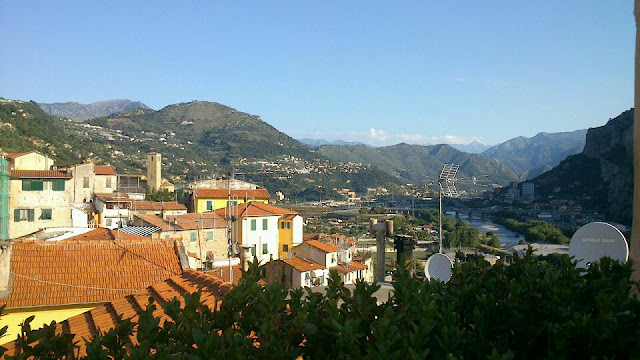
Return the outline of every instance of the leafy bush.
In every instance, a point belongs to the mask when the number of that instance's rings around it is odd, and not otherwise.
[[[372,295],[380,286],[359,282],[352,292],[341,283],[336,273],[332,272],[326,293],[315,293],[305,289],[287,291],[277,284],[259,285],[256,264],[227,295],[219,312],[200,305],[200,293],[185,295],[183,309],[177,299],[163,306],[169,318],[162,327],[153,312],[157,305],[151,301],[138,320],[135,346],[128,339],[136,324],[128,320],[121,320],[116,327],[87,341],[88,358],[167,359],[227,358],[231,359],[262,358],[369,358],[378,359],[459,358],[473,359],[530,358],[632,358],[640,355],[640,300],[628,295],[638,284],[630,282],[631,265],[605,259],[586,270],[576,269],[567,257],[559,257],[552,261],[540,260],[529,251],[524,257],[515,256],[511,265],[498,262],[494,267],[481,260],[456,265],[452,279],[447,284],[411,277],[401,266],[396,273],[394,292],[387,303],[378,304]],[[30,356],[45,358],[66,357],[72,344],[67,336],[47,330],[40,334],[45,341],[38,343],[27,325],[21,336],[22,359]]]

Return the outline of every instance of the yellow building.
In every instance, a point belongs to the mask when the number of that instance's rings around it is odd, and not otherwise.
[[[0,251],[0,305],[7,305],[0,322],[0,327],[8,326],[7,339],[15,338],[20,330],[20,324],[31,315],[36,316],[31,325],[34,329],[54,320],[58,322],[130,293],[134,293],[173,276],[182,274],[180,255],[185,256],[181,246],[171,239],[153,239],[126,234],[103,228],[99,228],[79,233],[69,230],[70,237],[58,240],[65,231],[49,232],[57,237],[55,241],[40,240],[49,233],[43,231],[23,238],[10,241]]]
[[[302,243],[302,217],[296,213],[283,215],[278,221],[279,237],[279,257],[282,259],[286,259],[289,253],[293,247],[301,243]]]
[[[217,189],[198,189],[194,191],[194,208],[196,213],[202,213],[224,208],[228,207],[229,199],[231,197],[231,205],[239,205],[248,202],[257,202],[265,204],[268,204],[270,197],[266,189],[239,190]]]

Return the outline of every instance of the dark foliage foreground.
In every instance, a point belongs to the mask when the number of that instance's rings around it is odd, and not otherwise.
[[[597,358],[624,359],[640,357],[640,300],[628,296],[637,285],[629,281],[631,266],[604,259],[586,272],[578,270],[565,256],[562,261],[547,262],[529,254],[523,257],[515,256],[513,263],[507,266],[499,262],[494,267],[483,261],[458,265],[450,282],[446,284],[409,277],[406,271],[399,270],[394,284],[395,292],[387,303],[378,305],[372,294],[379,286],[359,282],[354,291],[348,290],[333,273],[325,295],[303,290],[285,291],[274,283],[263,287],[256,283],[258,271],[255,265],[227,295],[221,310],[215,312],[199,304],[200,293],[186,294],[183,309],[176,299],[165,306],[165,312],[172,319],[160,326],[161,320],[152,316],[156,304],[151,302],[135,323],[124,318],[115,328],[86,341],[87,359],[198,359],[297,358],[334,359],[357,358],[380,359],[464,358],[468,359],[555,358]],[[55,323],[33,332],[27,320],[18,339],[22,353],[15,358],[76,358],[77,350],[70,335],[54,335]],[[129,338],[133,333],[138,345],[131,345]]]

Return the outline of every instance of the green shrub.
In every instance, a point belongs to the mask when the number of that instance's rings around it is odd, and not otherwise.
[[[378,305],[373,294],[379,286],[358,282],[353,292],[344,286],[334,271],[325,294],[300,289],[288,291],[277,284],[258,285],[256,264],[227,295],[219,312],[200,305],[200,293],[186,295],[181,309],[177,299],[163,306],[170,320],[161,327],[152,314],[157,305],[151,302],[139,318],[135,346],[127,340],[136,324],[122,319],[116,328],[96,336],[87,342],[88,359],[124,358],[128,359],[167,358],[193,359],[204,358],[244,359],[275,358],[357,359],[362,358],[384,359],[457,358],[474,359],[525,358],[632,358],[640,355],[640,300],[628,295],[637,284],[630,282],[631,265],[619,263],[606,258],[586,271],[577,269],[568,257],[554,257],[553,261],[541,260],[529,251],[523,258],[515,255],[510,266],[500,261],[493,266],[480,259],[455,266],[453,278],[446,284],[412,277],[401,267],[396,273],[393,294],[388,302]],[[21,336],[22,358],[32,356],[46,358],[65,357],[72,345],[68,336],[55,334],[49,329],[36,338],[27,325]],[[44,336],[48,341],[36,343]]]

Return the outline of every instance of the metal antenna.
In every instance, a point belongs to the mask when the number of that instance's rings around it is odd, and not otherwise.
[[[458,197],[457,189],[455,185],[457,172],[459,168],[459,165],[449,164],[445,163],[438,179],[439,189],[439,252],[442,253],[443,252],[442,223],[443,209],[442,204],[442,199],[443,195],[446,197]],[[443,188],[443,182],[447,188],[445,192]]]

